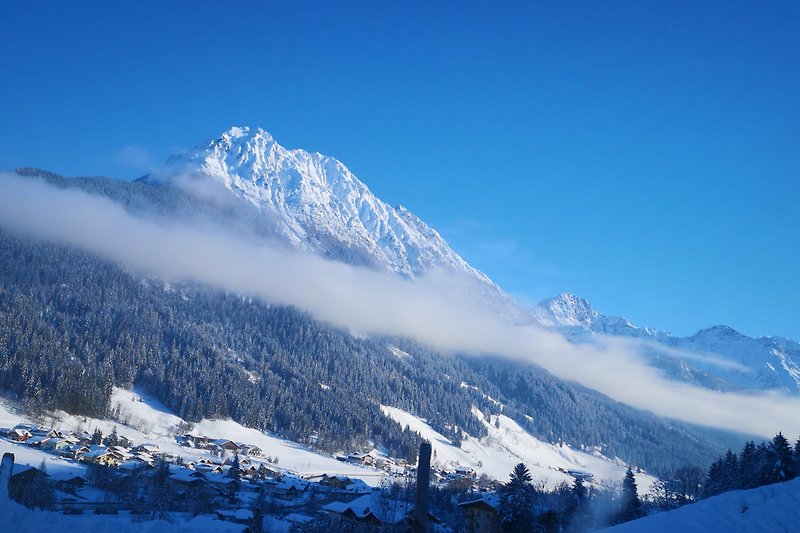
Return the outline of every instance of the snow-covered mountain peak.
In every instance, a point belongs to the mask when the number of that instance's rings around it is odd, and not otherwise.
[[[599,313],[584,299],[567,292],[564,292],[555,297],[544,301],[540,303],[539,308],[543,311],[542,318],[546,321],[553,322],[550,325],[590,327],[593,322],[598,318]]]
[[[800,343],[787,339],[765,337],[751,338],[726,325],[717,325],[701,330],[689,337],[675,337],[668,333],[654,329],[637,327],[623,317],[605,315],[598,312],[584,299],[568,293],[564,293],[542,302],[530,312],[540,324],[558,331],[577,342],[582,342],[596,334],[600,334],[640,339],[644,341],[639,347],[642,355],[670,378],[721,390],[750,389],[777,389],[800,395]]]
[[[694,334],[691,338],[702,339],[720,339],[720,338],[729,340],[742,339],[746,338],[745,335],[730,327],[725,325],[716,325],[711,327],[703,329]]]
[[[489,278],[466,263],[444,240],[438,233],[403,206],[393,208],[381,200],[341,162],[332,157],[299,149],[288,149],[279,144],[269,132],[260,128],[236,126],[215,138],[169,160],[164,168],[145,181],[182,186],[187,181],[211,179],[257,210],[259,219],[267,230],[296,249],[315,252],[347,263],[364,265],[414,278],[434,269],[443,269],[462,275],[476,282],[477,292],[488,299],[497,309],[518,308]]]

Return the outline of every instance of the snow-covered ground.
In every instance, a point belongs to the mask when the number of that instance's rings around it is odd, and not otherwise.
[[[748,490],[732,491],[671,511],[653,515],[604,530],[609,533],[668,533],[763,532],[767,531],[782,532],[800,531],[800,478],[791,481]]]
[[[472,467],[478,474],[484,473],[490,477],[505,482],[514,466],[521,462],[525,463],[536,482],[542,481],[551,488],[563,482],[571,484],[574,478],[562,471],[573,470],[591,473],[595,481],[604,485],[612,485],[622,480],[628,467],[623,463],[573,449],[566,445],[548,444],[532,436],[513,420],[503,415],[492,415],[490,421],[486,421],[482,413],[474,407],[473,412],[485,425],[488,435],[478,440],[468,435],[459,447],[429,426],[425,421],[401,409],[382,405],[383,413],[431,442],[434,453],[433,465],[451,469],[456,465]],[[640,494],[648,494],[656,478],[640,472],[636,477]]]
[[[189,533],[212,532],[216,533],[239,532],[243,531],[243,525],[216,520],[208,515],[199,516],[187,521],[177,515],[172,523],[160,520],[152,520],[141,521],[125,513],[117,515],[104,515],[86,514],[74,516],[67,516],[58,512],[33,511],[13,502],[0,502],[0,531],[69,531],[73,533],[93,533],[111,531],[118,533]]]
[[[185,432],[186,422],[173,414],[156,399],[141,392],[114,388],[111,399],[111,407],[119,409],[119,418],[126,423],[75,416],[60,411],[53,420],[46,420],[45,424],[62,431],[86,430],[91,432],[98,427],[106,435],[116,428],[118,435],[127,437],[137,444],[156,443],[163,453],[170,453],[188,460],[212,456],[204,450],[181,446],[175,441],[175,436]],[[230,420],[215,420],[205,419],[193,425],[189,432],[195,435],[203,435],[213,438],[223,438],[260,447],[264,456],[278,458],[277,468],[305,476],[320,475],[324,473],[359,478],[372,486],[379,486],[385,473],[342,462],[292,442],[242,425]],[[60,468],[83,468],[80,464],[62,460],[53,455],[0,439],[0,452],[10,451],[15,453],[17,463],[37,466],[46,458],[49,473]],[[7,404],[0,403],[0,427],[8,428],[25,419]]]
[[[9,452],[15,455],[15,464],[33,466],[38,468],[44,460],[49,475],[55,479],[59,479],[85,475],[85,467],[79,463],[62,459],[54,455],[23,445],[14,444],[6,440],[0,439],[0,455]],[[0,402],[0,428],[9,428],[21,422],[26,422],[25,418],[16,413],[10,406]]]

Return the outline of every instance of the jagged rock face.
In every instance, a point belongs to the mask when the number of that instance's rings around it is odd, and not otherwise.
[[[217,138],[169,161],[158,179],[162,181],[174,180],[176,176],[202,176],[211,178],[238,197],[279,219],[287,239],[297,248],[319,251],[331,240],[336,240],[347,248],[363,251],[372,259],[372,264],[413,278],[437,267],[464,273],[484,283],[491,283],[487,277],[470,266],[448,246],[438,233],[402,206],[393,208],[380,200],[341,162],[331,157],[298,149],[290,150],[283,147],[265,130],[234,127]]]
[[[343,163],[332,157],[299,149],[286,149],[275,141],[271,134],[259,128],[233,127],[217,138],[169,160],[163,169],[145,178],[145,182],[178,186],[193,191],[236,198],[256,209],[261,220],[279,240],[298,250],[313,252],[343,262],[395,273],[412,279],[438,269],[458,275],[474,288],[475,294],[491,308],[512,319],[518,320],[523,313],[513,300],[484,274],[471,266],[453,250],[437,232],[404,207],[392,207],[379,199]]]

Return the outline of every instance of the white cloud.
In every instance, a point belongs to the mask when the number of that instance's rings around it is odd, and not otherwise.
[[[500,355],[539,364],[560,378],[576,381],[624,403],[661,415],[703,425],[768,435],[800,426],[800,399],[772,393],[738,394],[717,392],[665,380],[659,372],[643,363],[634,342],[599,336],[594,344],[575,345],[555,333],[533,326],[510,326],[491,314],[474,297],[468,282],[443,272],[434,272],[414,281],[268,245],[254,236],[243,237],[210,224],[188,224],[133,215],[107,198],[72,189],[56,189],[39,180],[6,174],[0,176],[0,226],[34,237],[66,243],[97,254],[135,271],[173,281],[192,281],[251,296],[273,303],[297,306],[318,319],[358,333],[410,337],[444,351]]]

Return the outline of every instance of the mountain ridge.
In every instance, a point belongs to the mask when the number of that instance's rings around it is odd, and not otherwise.
[[[677,337],[667,332],[647,327],[637,327],[624,317],[604,315],[593,308],[586,299],[564,292],[555,297],[544,300],[531,310],[531,314],[543,326],[559,331],[575,342],[584,342],[593,335],[605,335],[649,341],[648,348],[643,351],[649,363],[664,371],[672,379],[700,385],[717,390],[778,390],[800,396],[800,342],[785,338],[768,336],[750,337],[726,325],[716,325],[704,328],[687,337]]]

